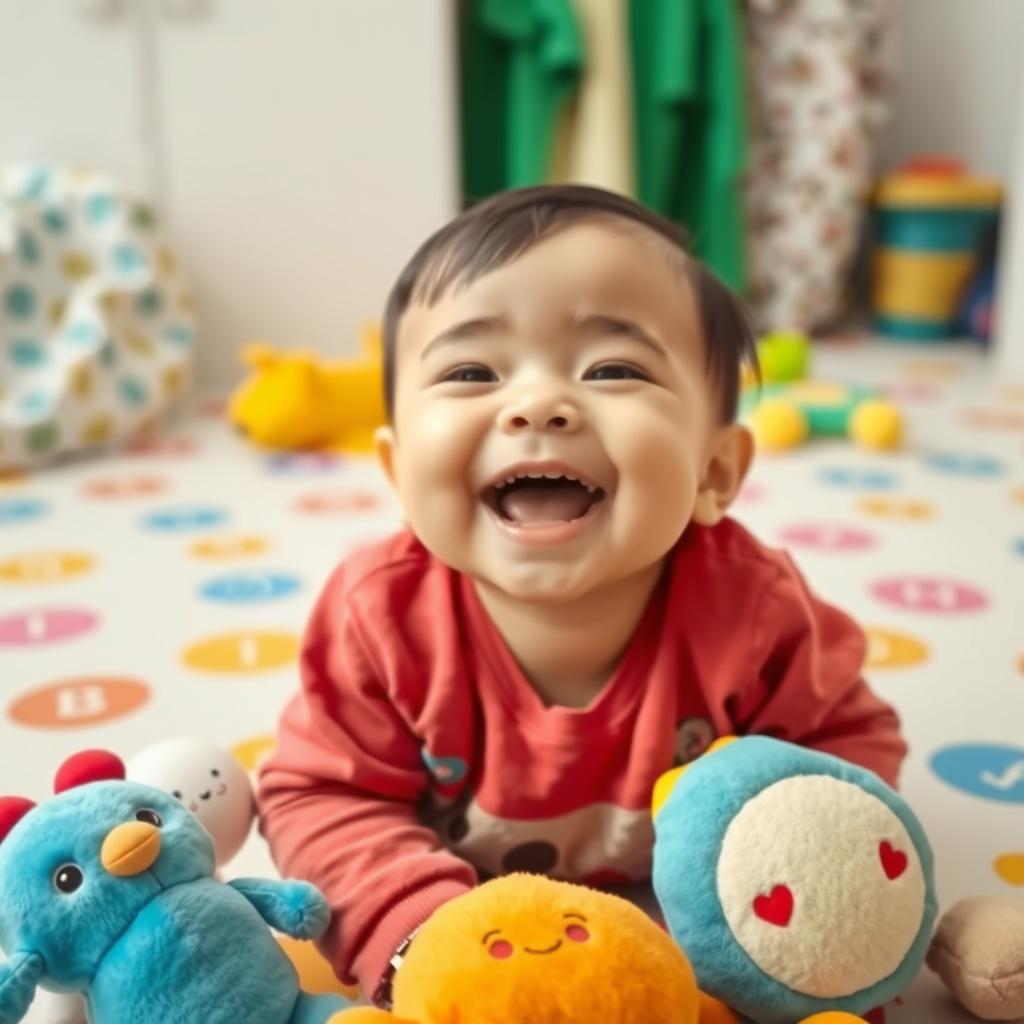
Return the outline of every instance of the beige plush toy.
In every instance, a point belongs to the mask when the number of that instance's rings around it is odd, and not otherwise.
[[[955,904],[941,919],[927,957],[927,962],[965,1008],[983,1020],[1010,1021],[1024,1020],[1024,904],[997,897],[972,897]]]

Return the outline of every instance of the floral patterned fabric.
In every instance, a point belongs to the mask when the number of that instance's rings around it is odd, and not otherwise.
[[[849,272],[872,178],[874,147],[890,110],[888,100],[893,71],[893,35],[889,0],[744,0],[751,127],[745,194],[748,225],[750,301],[759,328],[790,326],[810,331],[828,325],[842,311]]]

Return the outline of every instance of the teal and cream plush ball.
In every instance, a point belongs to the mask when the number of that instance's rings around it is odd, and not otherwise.
[[[860,1015],[891,1000],[909,985],[924,961],[936,918],[932,852],[921,826],[904,800],[875,774],[836,758],[764,736],[719,741],[701,759],[662,778],[655,792],[654,888],[670,931],[694,967],[700,987],[759,1024],[783,1024],[831,1009]]]

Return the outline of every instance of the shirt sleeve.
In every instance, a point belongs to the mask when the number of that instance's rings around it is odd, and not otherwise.
[[[322,890],[333,912],[330,928],[318,945],[343,981],[358,983],[365,994],[371,996],[392,953],[438,906],[475,885],[474,868],[443,849],[435,833],[417,820],[416,805],[428,785],[418,742],[373,661],[356,614],[339,587],[328,585],[310,621],[301,654],[301,689],[288,705],[280,721],[277,749],[261,771],[257,797],[262,832],[282,875],[310,880]]]
[[[863,633],[850,617],[814,596],[793,564],[786,556],[778,574],[766,587],[756,613],[753,629],[753,652],[756,681],[750,693],[739,697],[733,716],[739,732],[765,734],[829,753],[874,771],[890,785],[897,786],[900,766],[907,752],[896,711],[873,693],[861,674],[867,645]]]

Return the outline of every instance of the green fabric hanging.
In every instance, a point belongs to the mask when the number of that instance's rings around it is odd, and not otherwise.
[[[630,40],[633,63],[637,196],[642,202],[687,228],[697,255],[733,288],[742,291],[746,283],[744,221],[739,179],[744,166],[746,141],[742,23],[736,0],[632,0],[630,7]]]
[[[570,0],[463,0],[461,6],[462,156],[464,196],[472,202],[504,189],[541,183],[547,172],[558,112],[577,87],[584,57],[583,46]]]

